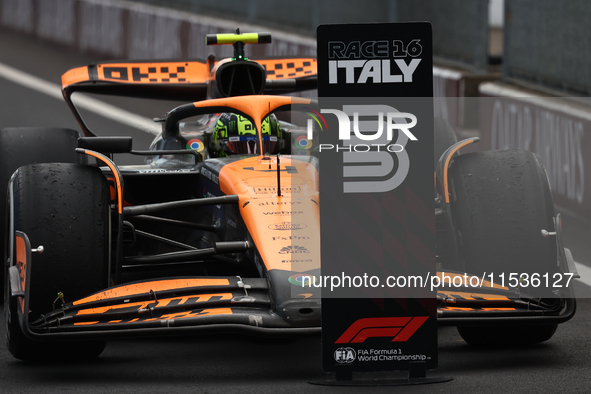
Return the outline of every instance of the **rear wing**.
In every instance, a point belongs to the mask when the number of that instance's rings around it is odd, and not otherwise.
[[[67,99],[74,91],[123,96],[171,100],[186,100],[205,99],[207,90],[207,83],[213,64],[199,60],[186,61],[117,61],[91,64],[87,66],[71,69],[62,75],[62,89]]]
[[[62,90],[64,97],[86,136],[94,136],[82,119],[71,98],[73,92],[81,92],[151,99],[195,102],[208,99],[208,89],[215,78],[214,68],[218,63],[211,55],[208,60],[193,59],[188,61],[176,60],[118,61],[97,63],[69,70],[62,77]],[[317,88],[317,63],[315,58],[271,58],[254,61],[248,59],[248,63],[257,63],[264,68],[266,78],[262,94],[287,94]]]

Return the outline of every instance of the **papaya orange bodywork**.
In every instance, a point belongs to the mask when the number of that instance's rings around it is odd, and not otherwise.
[[[266,245],[259,251],[268,270],[279,269],[300,272],[320,268],[319,199],[317,189],[318,173],[315,167],[309,163],[286,157],[280,158],[281,197],[277,185],[277,157],[260,157],[244,159],[224,166],[220,172],[219,182],[221,190],[226,194],[239,194],[239,208],[244,222],[257,245]]]
[[[62,87],[64,88],[70,85],[77,83],[89,81],[90,79],[89,71],[87,66],[83,66],[85,67],[80,67],[72,69],[68,71],[62,75]]]
[[[147,293],[151,291],[155,292],[174,289],[181,289],[194,287],[211,286],[229,286],[229,280],[222,278],[184,278],[182,279],[176,279],[153,281],[140,283],[136,283],[117,287],[98,293],[74,302],[73,305],[80,305],[86,303],[120,297],[130,296]]]
[[[449,194],[448,173],[450,163],[452,158],[458,150],[467,145],[477,142],[473,139],[468,139],[456,146],[454,150],[449,154],[445,162],[444,167],[444,173],[443,171],[444,177],[443,182],[444,198],[446,203],[449,204],[450,202]]]
[[[207,82],[210,72],[208,65],[205,63],[192,61],[190,62],[147,62],[143,63],[137,62],[105,63],[96,65],[96,77],[92,79],[89,71],[89,67],[81,67],[69,70],[62,77],[62,87],[64,88],[72,84],[91,81],[104,81],[137,84],[166,83],[171,84],[203,83]]]
[[[314,58],[295,58],[293,59],[272,59],[256,60],[256,62],[264,66],[266,70],[267,79],[275,79],[296,78],[317,75],[317,60]]]
[[[26,286],[26,273],[28,264],[27,259],[27,253],[26,242],[22,237],[18,236],[14,239],[16,239],[16,263],[19,269],[20,280],[21,290],[25,292]],[[19,297],[19,301],[22,313],[25,313],[24,297]]]
[[[187,84],[206,83],[210,78],[210,65],[205,62],[194,61],[178,62],[146,62],[133,62],[105,63],[71,69],[62,75],[62,88],[78,83],[98,81],[138,84],[164,83],[169,84]],[[255,60],[266,69],[267,79],[272,80],[298,78],[317,75],[317,61],[313,58],[295,58],[291,59],[271,59]],[[92,77],[89,71],[89,67],[96,68],[96,75]]]
[[[232,309],[230,308],[209,308],[209,309],[181,311],[173,313],[163,315],[158,317],[152,318],[147,319],[135,318],[126,323],[131,323],[151,321],[161,321],[176,319],[189,318],[198,316],[219,315],[229,315],[233,314]],[[101,324],[112,324],[121,323],[123,320],[111,320],[106,322],[95,321],[83,322],[76,322],[72,325],[77,326],[85,326]]]
[[[449,307],[445,306],[447,307],[441,307],[438,309],[445,311],[463,311],[478,312],[499,311],[515,311],[518,309],[509,307],[507,308],[483,308],[455,307]]]
[[[231,300],[233,297],[231,293],[214,293],[212,294],[201,294],[187,295],[157,300],[157,301],[152,300],[132,303],[125,303],[100,307],[84,309],[77,312],[77,315],[100,314],[110,312],[115,312],[119,309],[134,309],[139,310],[147,308],[148,306],[152,306],[154,311],[167,306],[173,301],[178,301],[177,305],[182,305],[187,302],[190,298],[196,300],[193,302],[203,302],[211,300],[214,297],[219,297],[219,300]]]
[[[463,291],[438,291],[438,297],[443,298],[465,300],[474,300],[478,299],[483,300],[508,301],[509,299],[508,297],[500,295],[480,293],[476,293]]]
[[[272,156],[250,157],[225,165],[219,173],[220,190],[227,195],[238,195],[240,214],[256,245],[267,245],[259,251],[268,270],[278,269],[301,272],[320,267],[318,172],[312,164],[287,156],[280,159],[279,175],[282,188],[278,189],[277,171],[278,159]],[[229,112],[237,110],[251,117],[259,133],[259,141],[263,144],[260,133],[262,120],[270,113],[282,107],[294,104],[310,104],[312,100],[300,98],[258,95],[209,100],[194,103],[196,108],[227,107]]]

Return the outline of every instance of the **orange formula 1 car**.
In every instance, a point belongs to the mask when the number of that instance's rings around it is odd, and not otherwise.
[[[107,338],[144,335],[176,335],[226,331],[265,335],[299,335],[319,332],[321,302],[314,286],[301,287],[304,280],[320,274],[320,249],[318,155],[309,133],[315,133],[316,122],[307,122],[316,105],[314,100],[276,95],[316,88],[316,59],[273,59],[254,61],[244,58],[244,44],[271,41],[267,34],[208,35],[208,43],[235,45],[233,59],[197,61],[111,62],[73,69],[62,76],[64,96],[81,126],[83,137],[67,129],[4,129],[0,135],[3,170],[23,161],[47,163],[21,165],[8,182],[5,235],[5,306],[8,349],[17,358],[25,360],[99,356]],[[516,151],[458,154],[458,149],[474,140],[458,142],[448,125],[435,119],[437,265],[442,285],[438,290],[438,323],[458,325],[462,335],[469,343],[538,342],[551,338],[558,324],[572,318],[576,307],[569,287],[548,292],[548,297],[529,297],[523,278],[501,282],[486,275],[492,265],[499,272],[528,272],[523,261],[535,261],[540,272],[563,276],[574,272],[571,254],[563,246],[545,171],[533,153]],[[162,130],[149,151],[133,151],[131,137],[97,137],[84,122],[70,96],[79,92],[190,101],[169,111],[161,120]],[[110,158],[115,152],[147,156],[144,165],[118,166]],[[452,286],[452,281],[468,272],[482,278],[477,288]]]

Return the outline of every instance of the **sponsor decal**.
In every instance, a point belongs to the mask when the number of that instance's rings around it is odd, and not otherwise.
[[[308,240],[311,238],[308,236],[275,236],[271,238],[273,239],[271,240],[278,241],[284,241],[303,240]]]
[[[370,318],[360,319],[354,322],[334,343],[363,343],[367,338],[382,337],[393,338],[391,342],[406,342],[428,318],[428,316],[417,316],[413,317]]]
[[[136,172],[141,173],[186,173],[193,172],[193,170],[187,169],[148,169],[144,170],[139,170]]]
[[[229,218],[227,220],[227,224],[232,227],[236,229],[237,227],[237,226],[236,222]]]
[[[285,263],[308,263],[314,261],[311,259],[300,259],[298,260],[283,260],[280,262]]]
[[[200,139],[192,139],[187,142],[186,147],[188,149],[196,150],[198,152],[204,151],[205,145]]]
[[[253,191],[257,194],[276,194],[278,189],[276,188],[278,187],[253,187]],[[296,193],[301,192],[301,187],[299,186],[296,186],[292,187],[281,187],[282,194],[283,193]]]
[[[309,274],[294,274],[288,278],[288,280],[291,284],[302,287],[305,285],[310,286],[312,282],[316,283],[316,278],[313,276]]]
[[[312,139],[308,138],[305,136],[300,136],[296,138],[295,143],[295,147],[298,149],[303,149],[308,150],[312,148],[313,144]],[[311,119],[309,119],[308,126],[309,134],[311,131],[312,126],[311,122]]]
[[[268,206],[285,205],[300,205],[303,203],[300,201],[269,201],[267,202],[262,202],[258,203],[259,206],[263,206],[268,205]]]
[[[210,198],[213,197],[220,197],[218,196],[217,196],[208,191],[204,188],[204,197]],[[218,209],[221,209],[221,204],[219,204],[217,205],[214,206]]]
[[[287,246],[282,248],[279,252],[279,254],[290,254],[307,253],[311,253],[306,248],[302,246],[298,246],[294,245],[295,246]]]
[[[274,224],[268,226],[269,229],[276,230],[297,230],[307,228],[307,225],[301,223],[289,222],[283,222]]]
[[[264,215],[279,216],[289,216],[297,214],[303,214],[303,211],[278,211],[274,212],[263,212]]]
[[[188,82],[185,75],[186,69],[185,64],[177,63],[168,63],[170,64],[158,66],[157,64],[150,65],[130,66],[125,65],[115,66],[98,65],[99,71],[102,67],[102,79],[122,81],[129,81],[145,83],[150,82],[184,83]]]
[[[201,170],[201,174],[208,179],[216,184],[219,184],[219,177],[208,169],[204,167],[202,167]]]
[[[349,347],[340,347],[335,350],[334,354],[334,358],[337,363],[341,364],[346,363],[348,364],[353,362],[356,358],[356,353],[354,349]]]

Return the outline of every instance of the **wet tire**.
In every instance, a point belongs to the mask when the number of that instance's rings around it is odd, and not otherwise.
[[[71,129],[30,127],[26,128],[7,128],[0,130],[0,228],[2,240],[0,244],[0,257],[6,262],[4,239],[5,239],[5,220],[6,216],[5,196],[6,190],[10,177],[19,167],[30,164],[55,162],[64,163],[80,163],[84,156],[75,152],[79,133]],[[4,285],[3,279],[0,286]]]
[[[14,185],[14,228],[27,234],[33,249],[43,244],[45,252],[33,254],[30,286],[29,321],[34,321],[43,314],[51,311],[58,292],[62,292],[67,303],[106,288],[108,284],[107,278],[109,222],[109,198],[107,182],[98,168],[82,165],[53,163],[28,165],[19,169]],[[25,337],[17,320],[16,298],[10,296],[7,285],[5,306],[6,320],[7,346],[15,358],[29,361],[90,359],[98,356],[104,348],[105,341],[38,342]]]
[[[452,218],[458,234],[460,257],[469,273],[477,274],[503,271],[508,272],[556,272],[557,249],[555,237],[542,237],[541,230],[554,231],[554,206],[546,172],[536,155],[527,151],[510,150],[479,152],[461,155],[454,160],[449,172],[450,184]]]
[[[554,206],[546,172],[536,155],[529,151],[508,150],[470,153],[456,157],[450,169],[451,213],[458,241],[460,264],[470,274],[481,276],[485,273],[497,275],[501,273],[557,273],[557,248],[555,236],[543,237],[540,230],[554,231]],[[556,325],[541,326],[484,327],[470,326],[458,328],[460,335],[470,344],[482,346],[495,346],[507,344],[530,344],[542,342],[550,338],[556,330]]]

